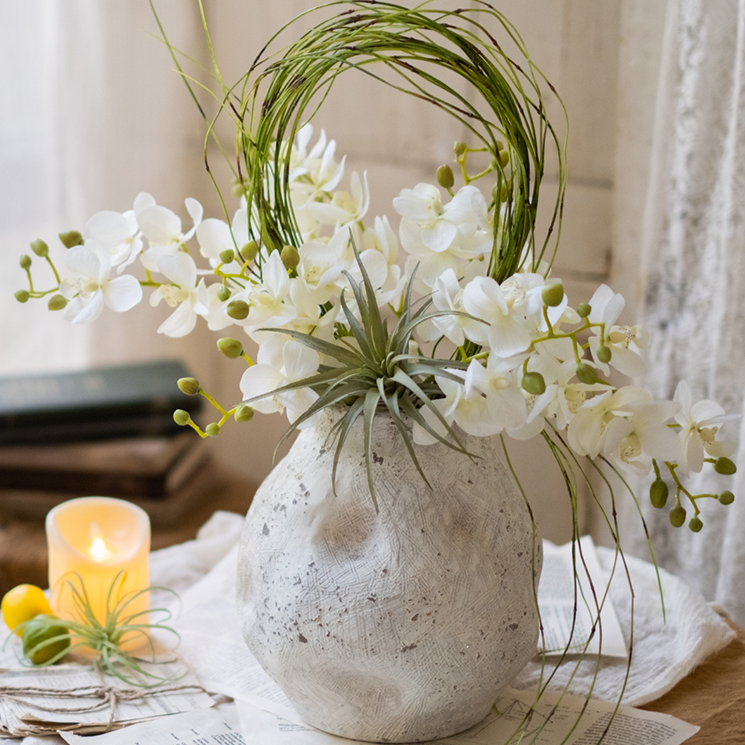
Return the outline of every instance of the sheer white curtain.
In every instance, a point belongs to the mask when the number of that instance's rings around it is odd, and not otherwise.
[[[695,397],[716,399],[730,412],[743,414],[745,401],[745,127],[745,0],[668,0],[656,102],[646,101],[655,111],[648,194],[642,233],[644,320],[654,338],[647,384],[658,397],[671,397],[679,377],[689,380]],[[739,498],[726,508],[709,499],[700,501],[704,530],[695,536],[685,527],[674,531],[668,523],[667,512],[644,508],[660,564],[682,576],[710,599],[720,602],[740,624],[745,622],[745,437],[740,422],[726,424],[728,433],[740,441],[734,457],[742,466],[736,477],[717,477],[709,467],[690,483],[693,493],[732,490]],[[643,555],[646,544],[638,529],[635,534],[636,550]],[[636,219],[634,214],[619,212],[619,221]],[[629,184],[627,167],[625,183],[621,161],[620,184]]]

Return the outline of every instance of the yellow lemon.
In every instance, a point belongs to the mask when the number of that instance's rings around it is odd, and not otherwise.
[[[34,617],[25,624],[22,634],[24,656],[36,665],[44,664],[60,653],[68,649],[70,645],[69,632],[60,619],[53,615],[42,614]],[[64,638],[54,639],[65,634]]]
[[[4,620],[9,629],[15,630],[16,635],[21,636],[22,630],[16,630],[20,624],[31,619],[40,614],[51,614],[51,608],[43,591],[37,586],[26,584],[22,584],[8,591],[3,598],[0,608]]]

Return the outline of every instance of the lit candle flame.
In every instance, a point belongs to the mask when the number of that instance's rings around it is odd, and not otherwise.
[[[109,551],[105,541],[99,535],[93,539],[89,552],[94,560],[101,561],[107,558]]]

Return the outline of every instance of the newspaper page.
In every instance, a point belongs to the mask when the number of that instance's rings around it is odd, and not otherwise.
[[[205,711],[194,711],[159,719],[151,722],[136,724],[125,729],[97,736],[83,737],[67,733],[59,733],[69,745],[244,745],[248,742],[256,742],[250,735],[244,739],[236,706],[232,704]]]
[[[605,702],[591,700],[585,708],[586,698],[544,692],[539,702],[535,702],[536,692],[505,689],[489,715],[481,723],[461,734],[420,745],[545,745],[596,745],[611,721],[610,728],[603,740],[603,745],[627,745],[633,744],[656,745],[680,745],[700,729],[668,715],[644,711],[621,706],[610,722],[615,706]],[[352,745],[353,741],[316,730],[304,725],[282,719],[240,700],[237,704],[243,731],[247,739],[267,745]]]
[[[590,536],[583,536],[575,548],[571,542],[559,547],[544,540],[544,555],[542,572],[538,590],[538,600],[543,628],[544,649],[548,655],[559,655],[565,652],[599,654],[603,656],[627,659],[628,653],[619,621],[610,599],[606,594],[607,579],[601,568],[595,547]],[[600,621],[593,633],[593,626],[598,617],[598,608],[601,604]],[[576,564],[577,581],[575,590],[573,550]]]

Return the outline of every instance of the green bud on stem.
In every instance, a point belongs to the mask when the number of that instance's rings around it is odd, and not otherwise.
[[[38,256],[43,258],[48,256],[49,252],[48,245],[44,241],[40,239],[36,239],[30,243],[30,247],[34,253]]]
[[[438,167],[436,173],[436,178],[439,185],[446,189],[451,189],[455,183],[453,172],[449,165],[444,164]]]
[[[286,245],[281,249],[280,257],[283,264],[287,270],[291,270],[297,267],[300,262],[300,258],[299,253],[296,247],[290,245]]]
[[[506,149],[499,152],[499,161],[502,168],[505,168],[508,164],[510,160],[509,152]]]
[[[82,234],[78,231],[74,230],[61,233],[59,233],[59,238],[63,245],[68,249],[81,244],[84,242]]]
[[[19,263],[20,267],[24,270],[28,270],[32,265],[32,261],[31,257],[24,253],[20,258]]]
[[[234,418],[236,422],[240,423],[249,421],[253,418],[254,414],[254,409],[246,404],[240,404],[237,408],[234,414]]]
[[[229,288],[225,285],[221,285],[217,292],[217,296],[220,301],[223,302],[227,301],[231,296],[231,292]]]
[[[690,521],[688,527],[692,532],[696,533],[700,532],[703,526],[702,522],[698,516],[694,516]]]
[[[224,264],[228,264],[232,262],[235,257],[235,253],[233,249],[226,249],[219,254],[220,261]]]
[[[732,475],[736,473],[737,469],[736,465],[731,459],[722,456],[717,458],[714,464],[714,470],[718,473],[724,475]]]
[[[25,303],[29,300],[30,296],[29,291],[22,289],[15,292],[14,296],[17,301],[21,303]]]
[[[660,509],[664,507],[667,501],[669,492],[667,484],[660,478],[658,478],[650,485],[650,500],[653,507]]]
[[[249,306],[244,300],[232,300],[227,307],[227,315],[235,320],[243,320],[249,316]]]
[[[205,429],[205,433],[206,433],[208,437],[217,437],[220,433],[220,425],[214,422],[207,425]]]
[[[580,363],[577,367],[575,373],[580,382],[589,385],[595,384],[598,380],[598,374],[596,369],[585,363]]]
[[[528,372],[523,375],[521,382],[522,388],[528,393],[532,395],[540,395],[544,393],[546,388],[545,381],[542,375],[538,372]]]
[[[733,503],[735,499],[735,495],[730,490],[726,490],[718,495],[718,500],[721,504],[726,505]]]
[[[173,418],[176,424],[180,426],[184,426],[188,425],[191,420],[191,418],[188,412],[182,409],[176,409],[173,414]]]
[[[669,516],[670,522],[673,527],[677,528],[681,527],[684,523],[686,518],[686,510],[682,506],[678,504],[670,510]]]
[[[68,303],[68,299],[60,294],[54,294],[48,301],[47,306],[50,311],[58,311],[64,309]]]
[[[576,311],[581,318],[586,318],[590,315],[592,308],[588,303],[581,303],[577,306]]]
[[[218,340],[217,343],[218,350],[227,357],[231,359],[237,358],[243,354],[243,346],[241,342],[233,338],[227,337],[223,337]]]
[[[555,282],[544,287],[541,296],[544,304],[549,307],[555,307],[560,305],[564,297],[564,293],[562,284],[558,282]]]
[[[178,380],[177,384],[180,390],[185,394],[189,396],[197,395],[201,389],[199,382],[194,377],[183,377]]]
[[[456,158],[460,158],[466,153],[467,147],[466,143],[459,141],[455,141],[453,147]]]
[[[259,249],[256,240],[251,240],[243,246],[240,250],[241,255],[245,261],[253,261],[256,257],[258,253]]]
[[[610,361],[612,357],[612,353],[611,349],[607,346],[603,345],[604,346],[599,347],[596,353],[598,361],[602,363],[606,364]]]

